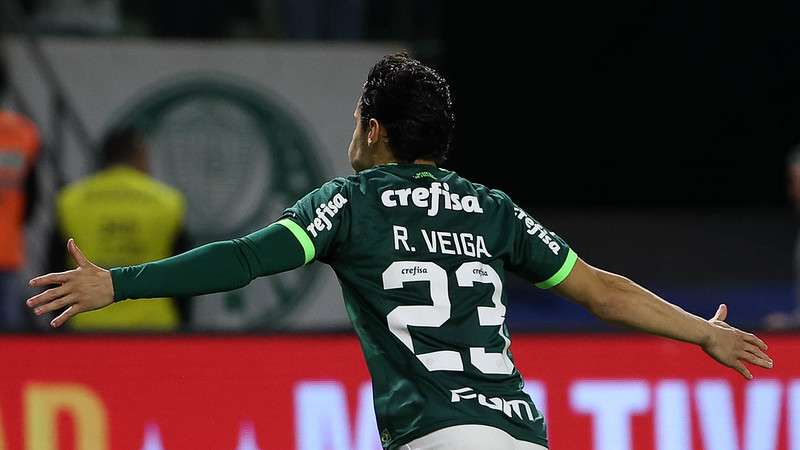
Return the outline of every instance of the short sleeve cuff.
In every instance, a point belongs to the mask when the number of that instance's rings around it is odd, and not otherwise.
[[[570,248],[566,259],[560,269],[556,273],[546,280],[535,284],[536,287],[543,289],[549,289],[561,283],[571,272],[577,260],[577,254]]]
[[[303,248],[305,261],[304,264],[307,264],[314,259],[316,252],[314,245],[306,232],[297,223],[287,218],[285,218],[278,221],[277,223],[287,228],[295,237]]]

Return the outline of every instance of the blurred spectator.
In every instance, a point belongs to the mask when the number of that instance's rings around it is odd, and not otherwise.
[[[68,185],[58,194],[57,203],[58,233],[54,236],[51,260],[57,265],[54,269],[64,270],[66,263],[65,239],[73,237],[86,255],[105,267],[129,265],[167,257],[186,247],[183,237],[183,225],[186,201],[180,192],[153,179],[149,174],[147,150],[143,136],[134,128],[124,128],[109,132],[102,145],[102,166],[100,171],[87,178]],[[161,298],[142,302],[118,303],[109,308],[84,314],[72,322],[72,329],[86,331],[170,331],[187,322],[186,301]]]
[[[24,264],[25,254],[23,235],[24,222],[30,217],[31,205],[36,196],[33,169],[37,156],[39,144],[38,131],[34,124],[26,118],[9,109],[10,81],[2,55],[0,53],[0,328],[11,330],[20,330],[25,328],[28,322],[28,315],[23,305],[24,295],[18,273]]]
[[[776,330],[800,328],[800,233],[798,233],[795,243],[795,257],[794,262],[795,284],[795,294],[796,306],[794,310],[790,312],[778,312],[768,315],[765,320],[765,323],[768,328]],[[788,196],[794,208],[796,213],[800,214],[800,144],[790,152],[787,162]]]

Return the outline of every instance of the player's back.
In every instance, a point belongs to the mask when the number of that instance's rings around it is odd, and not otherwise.
[[[482,424],[501,428],[516,438],[547,445],[543,419],[522,390],[522,379],[513,362],[505,319],[507,305],[504,287],[506,269],[516,270],[534,282],[553,283],[572,253],[565,243],[519,210],[504,193],[471,183],[457,174],[428,165],[405,164],[379,166],[352,177],[331,181],[299,202],[287,212],[304,225],[314,243],[317,259],[332,265],[341,283],[347,309],[359,337],[371,372],[381,439],[387,447],[404,443],[441,428],[462,424]]]

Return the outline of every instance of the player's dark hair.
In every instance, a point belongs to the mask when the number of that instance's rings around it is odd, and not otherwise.
[[[412,162],[417,159],[430,159],[440,163],[445,159],[452,143],[455,124],[455,117],[449,87],[445,79],[434,70],[403,53],[383,57],[371,68],[359,102],[362,125],[367,126],[370,119],[376,119],[386,128],[390,147],[394,156],[402,162]]]
[[[134,127],[120,127],[112,130],[105,135],[100,147],[100,159],[101,167],[107,167],[111,165],[130,162],[137,153],[143,149],[144,143],[144,137],[140,130]]]

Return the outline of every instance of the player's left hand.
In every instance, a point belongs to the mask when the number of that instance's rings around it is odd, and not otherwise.
[[[79,313],[98,309],[113,303],[113,285],[110,272],[94,264],[85,257],[75,243],[73,239],[69,239],[66,247],[78,266],[76,269],[58,273],[51,273],[34,278],[29,283],[31,287],[54,285],[58,285],[28,299],[26,303],[28,307],[33,309],[37,316],[66,307],[64,311],[50,323],[52,327],[59,327],[69,319]]]
[[[727,306],[722,304],[713,318],[708,321],[711,326],[712,332],[707,341],[702,344],[703,350],[720,363],[737,371],[748,380],[754,378],[744,363],[745,362],[768,369],[773,367],[773,361],[767,354],[767,345],[755,335],[736,329],[725,322],[727,315]]]

